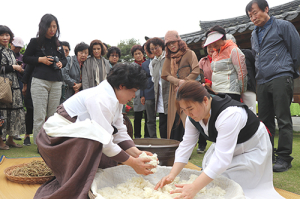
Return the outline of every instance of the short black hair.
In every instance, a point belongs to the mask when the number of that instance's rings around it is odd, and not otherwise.
[[[138,64],[126,62],[124,63],[118,63],[113,66],[107,76],[107,80],[112,87],[118,89],[119,89],[120,84],[124,86],[128,89],[136,88],[137,89],[145,89],[147,86],[147,78],[146,73]]]
[[[143,49],[147,48],[146,49],[146,50],[148,53],[152,55],[153,54],[150,50],[150,39],[148,39],[143,45]]]
[[[114,52],[119,55],[119,59],[121,56],[121,51],[118,47],[114,46],[113,46],[109,48],[107,54],[107,58],[109,58],[111,53],[115,53]]]
[[[155,37],[153,39],[152,37],[149,41],[149,45],[146,46],[148,52],[151,52],[150,47],[151,42],[154,46],[158,45],[163,48],[161,49],[164,50],[165,48],[164,40],[160,39],[162,38]]]
[[[132,45],[131,52],[132,56],[133,56],[135,51],[139,50],[143,53],[141,54],[144,54],[144,48],[140,45],[134,45],[133,47]]]
[[[224,35],[221,39],[224,40],[226,40],[226,32],[224,28],[218,25],[216,25],[214,26],[207,31],[205,36],[206,36],[207,39],[208,35],[208,34],[215,31],[220,33]]]
[[[252,6],[254,3],[258,3],[257,4],[260,10],[264,12],[267,6],[269,8],[268,2],[265,0],[253,0],[249,2],[246,7],[246,14],[249,18],[249,16],[248,12],[251,12],[252,8]]]
[[[77,44],[74,50],[76,57],[77,55],[77,53],[86,49],[89,49],[89,45],[83,42],[82,42],[78,44]]]
[[[6,33],[7,33],[11,36],[10,37],[9,43],[12,43],[14,36],[13,32],[10,30],[10,28],[4,25],[0,25],[0,35]]]
[[[67,41],[63,41],[61,42],[62,46],[64,46],[68,47],[69,51],[71,50],[70,45]]]

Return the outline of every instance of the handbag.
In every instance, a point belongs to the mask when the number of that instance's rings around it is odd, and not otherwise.
[[[6,78],[5,71],[5,66],[2,66],[0,72],[0,74],[2,70],[3,76],[0,76],[0,103],[6,103],[4,104],[10,103],[11,105],[12,101],[12,89],[11,91],[12,82],[7,76]]]

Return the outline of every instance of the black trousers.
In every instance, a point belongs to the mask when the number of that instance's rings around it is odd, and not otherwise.
[[[145,122],[144,129],[144,137],[150,137],[148,132],[147,123],[147,116],[146,111],[140,111],[138,112],[134,112],[134,137],[137,138],[141,138],[141,124],[143,116],[144,113]]]
[[[25,116],[26,130],[26,134],[32,134],[33,132],[33,109],[29,108],[27,108],[27,111]]]
[[[168,115],[163,113],[159,113],[159,125],[160,137],[163,138],[167,139],[167,117]]]
[[[181,121],[180,117],[176,112],[176,114],[173,126],[171,131],[171,135],[170,138],[176,140],[180,141],[181,142],[183,138],[184,133],[184,129],[182,121]]]
[[[294,82],[292,77],[287,76],[283,76],[274,79],[264,84],[258,84],[257,87],[258,111],[258,115],[260,120],[264,123],[269,130],[272,135],[270,138],[273,147],[274,147],[275,125],[275,115],[277,120],[279,129],[278,147],[276,153],[279,157],[288,162],[292,162],[293,158],[290,156],[292,152],[293,136],[293,128],[290,110],[290,106],[292,101],[293,93]]]
[[[206,148],[207,143],[206,139],[200,132],[198,142],[198,147],[201,146],[205,146]]]

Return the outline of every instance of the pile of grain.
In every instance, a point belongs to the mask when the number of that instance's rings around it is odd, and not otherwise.
[[[170,194],[170,191],[176,189],[175,184],[190,184],[199,176],[192,174],[188,181],[184,180],[180,181],[180,177],[176,177],[173,183],[166,185],[162,188],[157,189],[159,190],[154,190],[155,185],[152,184],[147,180],[141,177],[134,177],[128,180],[124,183],[117,185],[117,187],[106,187],[99,190],[97,192],[106,199],[129,199],[127,198],[134,199],[172,199],[180,194]],[[209,188],[204,187],[201,191],[200,189],[199,193],[195,196],[198,197],[204,196],[208,198],[222,199],[226,192],[226,191],[217,186],[213,186],[215,187]]]
[[[53,173],[50,168],[46,165],[44,161],[39,161],[35,160],[23,166],[24,167],[19,167],[13,170],[11,173],[12,176],[27,177],[34,177],[49,176],[53,175]]]

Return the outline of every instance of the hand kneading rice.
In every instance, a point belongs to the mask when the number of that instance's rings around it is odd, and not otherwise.
[[[141,157],[145,157],[151,159],[151,161],[146,163],[146,164],[150,164],[156,166],[159,164],[159,160],[157,158],[157,154],[154,153],[153,156],[148,156],[145,152],[141,152],[143,153],[139,155],[140,159]],[[156,168],[151,169],[152,172],[155,173],[157,171]]]
[[[174,181],[170,184],[166,185],[162,188],[157,189],[159,190],[154,190],[155,185],[151,184],[148,180],[146,180],[142,177],[134,177],[128,180],[124,183],[117,185],[117,187],[106,187],[98,190],[97,192],[106,199],[129,199],[127,198],[134,199],[172,199],[175,197],[180,195],[179,193],[171,194],[170,193],[171,190],[175,190],[176,188],[174,184],[191,184],[198,176],[194,174],[190,175],[188,182],[187,180],[178,181],[181,179],[177,176]],[[217,186],[213,186],[212,188],[208,188],[204,187],[202,190],[201,189],[195,197],[198,198],[205,196],[205,198],[223,199],[226,191],[221,188]]]

